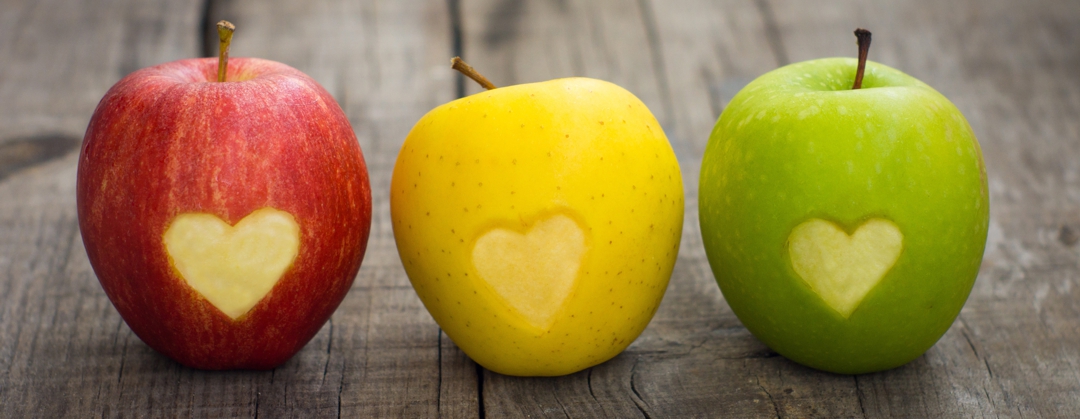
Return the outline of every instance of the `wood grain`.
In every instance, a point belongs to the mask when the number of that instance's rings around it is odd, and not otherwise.
[[[968,118],[982,145],[991,191],[991,231],[980,275],[970,298],[958,321],[936,346],[911,366],[869,377],[865,405],[869,413],[894,416],[913,400],[921,400],[926,415],[948,417],[977,412],[982,415],[1066,417],[1080,415],[1075,404],[1080,391],[1078,303],[1077,248],[1059,239],[1063,226],[1075,225],[1080,213],[1077,198],[1080,127],[1074,116],[1080,108],[1080,83],[1076,43],[1080,36],[1080,8],[1076,3],[1048,2],[1021,5],[1005,1],[971,2],[926,3],[919,7],[899,7],[891,2],[860,7],[854,2],[812,7],[796,1],[773,7],[783,39],[795,61],[821,56],[850,54],[851,45],[824,42],[822,27],[863,25],[876,28],[870,58],[901,69],[939,89],[955,103]]]
[[[0,415],[7,417],[57,417],[116,409],[126,343],[132,337],[94,279],[81,245],[74,207],[75,149],[93,109],[107,88],[130,70],[194,54],[194,38],[190,35],[199,22],[194,5],[131,1],[124,7],[111,7],[103,2],[41,2],[4,2],[0,28],[0,99],[0,148],[8,152],[23,146],[31,152],[9,154],[0,184]]]
[[[1045,0],[1021,3],[1004,0],[807,2],[792,0],[561,0],[526,2],[497,0],[405,1],[285,1],[222,0],[203,3],[131,0],[29,1],[0,0],[0,179],[0,417],[239,416],[344,417],[1080,417],[1080,131],[1080,2]],[[99,286],[83,250],[74,207],[75,150],[97,101],[116,80],[136,68],[209,53],[204,41],[207,25],[224,18],[238,24],[232,55],[276,59],[308,73],[336,97],[353,124],[370,168],[375,212],[367,256],[352,290],[330,321],[296,357],[273,371],[204,372],[184,368],[149,349],[123,323]],[[959,319],[933,348],[907,366],[875,374],[844,376],[814,371],[782,358],[748,334],[723,300],[706,259],[697,222],[697,181],[701,157],[712,125],[732,96],[751,79],[786,62],[856,53],[852,31],[858,25],[875,31],[869,58],[900,69],[939,89],[962,110],[979,138],[988,170],[992,205],[990,235],[979,279]],[[557,378],[517,378],[477,368],[438,328],[412,290],[397,255],[389,219],[388,184],[396,153],[412,124],[434,106],[480,89],[451,73],[448,59],[458,53],[499,86],[580,75],[613,81],[638,95],[660,120],[680,161],[686,192],[685,224],[678,262],[664,302],[650,326],[622,355],[591,369]]]
[[[309,74],[335,96],[353,125],[368,163],[373,193],[373,225],[365,262],[349,295],[333,317],[333,333],[324,328],[330,346],[312,362],[320,367],[297,366],[291,387],[314,389],[319,398],[327,399],[328,411],[295,409],[306,414],[336,413],[348,417],[379,417],[386,416],[429,417],[441,412],[468,415],[478,409],[470,383],[476,383],[475,370],[453,346],[444,349],[440,332],[412,290],[399,261],[392,235],[388,204],[389,176],[398,150],[409,129],[427,110],[453,98],[452,74],[448,68],[451,31],[446,4],[429,2],[362,3],[345,1],[294,2],[284,1],[272,3],[251,1],[225,4],[219,12],[238,26],[232,52],[238,56],[256,56],[283,62]],[[320,381],[324,371],[333,371],[333,385],[319,387],[306,384]],[[274,417],[290,410],[265,410]],[[284,402],[294,398],[286,393],[280,393]]]

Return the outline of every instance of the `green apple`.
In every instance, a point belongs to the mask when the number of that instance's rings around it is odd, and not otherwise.
[[[831,58],[793,64],[772,71],[751,82],[730,101],[711,134],[702,163],[699,198],[700,221],[706,253],[722,293],[736,315],[753,334],[778,353],[807,366],[832,372],[854,374],[894,368],[913,360],[932,346],[950,327],[970,293],[980,266],[987,234],[989,211],[986,177],[980,149],[967,121],[953,104],[933,88],[893,68],[868,61],[861,90],[851,89],[857,66],[855,59]]]
[[[545,376],[569,374],[610,359],[631,343],[648,324],[662,299],[678,253],[683,217],[683,190],[678,162],[658,122],[640,100],[615,84],[588,78],[569,78],[489,90],[439,106],[423,117],[408,135],[397,158],[391,181],[391,217],[398,250],[407,274],[424,305],[449,337],[477,363],[495,372],[512,375]]]

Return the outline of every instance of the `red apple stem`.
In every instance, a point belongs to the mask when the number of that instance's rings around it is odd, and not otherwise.
[[[217,23],[217,28],[220,40],[219,49],[219,55],[217,79],[218,82],[225,82],[228,62],[229,49],[235,28],[235,25],[225,20],[222,20]]]
[[[451,61],[453,69],[458,71],[475,81],[487,90],[492,90],[496,88],[496,86],[488,80],[488,79],[478,72],[472,67],[463,61],[460,57],[456,56]]]
[[[852,90],[861,88],[868,54],[868,50],[871,43],[871,32],[862,28],[858,28],[853,32],[857,38],[857,43],[859,52],[857,72]]]

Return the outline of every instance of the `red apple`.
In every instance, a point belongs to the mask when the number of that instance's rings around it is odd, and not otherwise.
[[[99,103],[85,134],[78,167],[77,202],[80,227],[87,254],[105,292],[130,328],[149,346],[187,366],[205,369],[270,369],[286,361],[313,337],[345,297],[360,267],[370,230],[371,194],[365,162],[350,123],[331,95],[304,73],[281,63],[251,58],[229,60],[225,82],[217,82],[218,60],[210,58],[177,61],[136,71],[115,84]]]

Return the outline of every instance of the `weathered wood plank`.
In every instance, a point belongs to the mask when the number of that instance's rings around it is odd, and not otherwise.
[[[543,81],[562,77],[583,76],[609,80],[639,96],[662,123],[666,115],[652,57],[646,53],[649,39],[640,7],[634,3],[574,1],[548,2],[466,1],[461,4],[462,57],[499,86]],[[591,382],[591,374],[610,370],[614,364],[609,362],[576,374],[555,378],[519,378],[483,371],[482,396],[485,414],[494,417],[595,417],[599,416],[640,417],[644,414],[630,394],[604,387],[600,383],[613,384],[624,383],[622,390],[629,386],[630,376],[623,374],[605,381]],[[465,92],[470,94],[483,90],[467,79]]]
[[[260,401],[259,414],[277,416],[291,411],[364,417],[389,416],[475,415],[477,411],[474,384],[476,371],[454,346],[442,346],[439,330],[414,293],[397,256],[389,215],[389,179],[395,157],[408,131],[426,111],[453,98],[454,84],[447,64],[452,46],[449,12],[445,3],[421,2],[364,3],[341,1],[301,2],[282,1],[271,4],[256,1],[228,3],[214,9],[222,14],[209,19],[229,18],[238,28],[232,49],[235,55],[256,56],[287,63],[312,76],[336,97],[353,124],[368,163],[373,193],[373,225],[365,261],[350,293],[332,319],[334,329],[328,347],[313,341],[297,358],[303,361],[313,356],[312,363],[291,370],[296,381],[286,381],[286,387],[310,388],[307,383],[320,383],[313,392],[328,400],[325,405],[339,410],[292,410],[283,404],[297,401],[293,395],[278,391],[283,397],[269,403]],[[325,353],[307,350],[312,346],[325,349]],[[333,385],[321,384],[324,378]]]
[[[0,177],[0,417],[53,417],[98,414],[114,409],[127,331],[91,273],[78,233],[74,204],[75,152],[93,108],[109,86],[132,69],[195,54],[193,31],[199,25],[198,5],[131,1],[124,7],[113,7],[103,2],[4,2],[0,33],[0,123],[0,155],[5,155]]]
[[[20,167],[72,151],[97,101],[112,83],[131,70],[169,60],[196,56],[203,17],[201,5],[191,4],[184,10],[158,10],[149,5],[56,5],[52,7],[7,9],[4,18],[19,17],[21,31],[3,39],[49,41],[50,54],[43,58],[24,43],[4,43],[3,61],[26,60],[22,74],[5,65],[5,80],[26,76],[26,83],[0,83],[5,99],[44,95],[40,109],[23,110],[33,117],[4,119],[0,132],[20,134],[3,155],[5,180],[0,178],[0,227],[2,308],[0,350],[0,416],[56,417],[97,412],[101,415],[296,416],[430,416],[437,412],[455,416],[476,415],[476,367],[452,345],[443,345],[438,330],[412,291],[397,259],[390,227],[386,192],[394,157],[409,128],[428,109],[453,97],[453,80],[445,64],[452,49],[446,4],[403,1],[376,5],[331,1],[268,5],[264,3],[225,2],[212,4],[206,19],[233,18],[240,26],[233,53],[279,60],[307,71],[336,96],[355,126],[372,174],[375,218],[366,261],[353,289],[329,324],[296,357],[275,371],[214,373],[185,369],[144,346],[122,322],[96,283],[82,249],[74,214],[74,154],[46,166],[20,171]],[[90,84],[63,79],[64,72],[81,65],[100,81]],[[48,135],[60,125],[66,126],[62,153]],[[72,93],[90,98],[69,110]],[[76,59],[92,51],[99,60],[84,63]],[[57,25],[65,27],[64,37],[46,32]],[[35,65],[54,71],[31,73]],[[34,122],[49,115],[48,124]]]
[[[856,377],[835,376],[808,370],[776,356],[747,334],[719,297],[700,248],[695,209],[697,166],[708,132],[724,104],[744,83],[784,61],[854,54],[849,29],[860,25],[878,28],[873,58],[914,74],[950,95],[978,128],[977,102],[965,102],[956,95],[978,91],[981,86],[963,81],[964,75],[1003,52],[987,42],[979,51],[966,48],[941,49],[948,39],[966,31],[954,25],[955,19],[978,20],[983,12],[979,5],[852,3],[829,5],[758,1],[752,4],[671,4],[617,3],[618,12],[595,16],[589,7],[605,7],[562,2],[544,6],[490,2],[466,7],[464,52],[472,63],[503,84],[574,75],[608,78],[638,94],[657,113],[681,158],[687,190],[687,231],[671,288],[653,324],[625,354],[592,370],[594,374],[633,359],[632,373],[619,379],[646,385],[633,389],[641,405],[663,413],[704,414],[710,406],[725,406],[726,415],[920,416],[1009,415],[1015,395],[995,388],[995,382],[1025,383],[1009,387],[1025,394],[1027,408],[1015,412],[1054,416],[1071,413],[1077,408],[1064,400],[1077,394],[1075,357],[1059,349],[1076,340],[1076,327],[1062,319],[1075,318],[1075,304],[1060,304],[1058,322],[1071,329],[1042,337],[1034,346],[1022,335],[1033,323],[1003,325],[1017,334],[996,341],[1029,346],[1008,351],[1019,357],[1038,346],[1048,346],[1042,355],[1060,366],[1049,384],[1029,371],[1005,377],[995,376],[984,347],[972,338],[971,321],[977,307],[994,310],[1002,301],[979,301],[979,287],[957,325],[925,356],[898,370]],[[564,378],[564,385],[550,389],[486,373],[484,405],[495,412],[544,414],[547,407],[576,411],[564,400],[573,400],[584,374]],[[1058,34],[1050,44],[1041,46],[1040,62],[1049,64],[1050,78],[1069,78],[1077,60],[1047,53],[1065,49],[1074,35],[1076,13],[1056,3],[1025,23],[1051,22],[1050,33],[1028,39],[1031,44]],[[1041,155],[1060,171],[1053,186],[1071,186],[1075,196],[1075,164],[1057,160],[1077,153],[1059,137],[1046,139],[1046,147],[1062,153]],[[1064,263],[1043,269],[1057,273],[1055,289],[1040,288],[1042,305],[1053,290],[1067,295],[1074,288],[1076,253],[1057,256]],[[622,61],[640,64],[659,54],[664,65],[652,67],[652,76],[668,79],[642,81],[622,74]],[[1076,244],[1069,231],[1076,213],[1063,206],[1066,218],[1044,229],[1042,237],[1055,236],[1068,247]],[[1029,219],[1046,215],[1036,206],[1001,210],[999,191],[995,192],[995,217],[1004,210]],[[603,31],[609,26],[623,38],[601,53],[590,50],[596,43],[613,38]],[[994,153],[1008,157],[1010,148],[994,148],[983,140],[994,184]],[[1056,130],[1075,139],[1077,131],[1071,120],[1058,117]],[[1013,46],[1012,50],[1027,57],[1030,45],[993,37]],[[997,20],[1012,16],[1006,4],[992,7]],[[750,377],[746,382],[718,383],[717,377]],[[1046,186],[1036,190],[1056,193],[1055,199],[1071,196]],[[1040,96],[1044,98],[1075,98],[1071,89],[1064,94]],[[998,25],[981,25],[986,38]],[[1013,99],[1007,96],[986,101],[994,105]],[[955,56],[971,62],[966,72]],[[1011,317],[999,312],[990,316],[998,321]],[[882,34],[893,33],[895,39],[881,42]],[[991,247],[986,258],[991,264],[996,252]],[[1014,75],[1020,69],[1008,68],[1001,75]],[[1019,191],[1042,185],[1016,185]],[[650,30],[648,19],[660,22]],[[673,375],[691,369],[697,374]],[[1015,270],[1016,260],[1004,263]],[[1050,402],[1046,408],[1033,400]]]
[[[1080,109],[1080,57],[1075,46],[1080,38],[1080,6],[1073,2],[920,2],[914,4],[846,2],[823,5],[792,1],[775,1],[770,4],[777,17],[781,41],[794,61],[824,56],[853,54],[851,42],[832,42],[831,37],[848,36],[849,27],[862,26],[875,29],[871,58],[900,69],[939,89],[962,110],[979,138],[986,160],[991,196],[991,229],[980,277],[957,323],[925,356],[900,369],[858,378],[865,409],[869,416],[1019,416],[1072,417],[1080,414],[1080,351],[1080,314],[1080,259],[1075,243],[1062,238],[1080,219],[1080,168],[1075,157],[1080,155],[1080,126],[1075,117]]]
[[[0,141],[33,135],[52,134],[74,135],[81,139],[91,113],[106,90],[122,76],[138,68],[196,54],[198,37],[193,35],[201,17],[198,4],[130,1],[119,4],[102,1],[69,2],[52,0],[31,2],[2,1],[3,12],[0,16],[0,57],[4,57],[4,65],[0,67],[0,97],[4,98],[4,112],[0,113]]]
[[[463,51],[465,58],[499,85],[540,81],[567,76],[586,76],[612,81],[638,95],[660,120],[679,158],[686,188],[686,221],[679,259],[665,299],[649,328],[624,354],[582,373],[554,379],[521,379],[485,372],[483,391],[486,412],[496,416],[552,415],[583,416],[709,416],[722,411],[725,416],[761,415],[774,413],[763,388],[755,384],[747,386],[726,377],[745,375],[747,358],[775,357],[744,330],[724,303],[706,263],[697,227],[696,186],[702,150],[722,105],[720,95],[733,95],[748,79],[774,66],[770,55],[752,54],[748,61],[724,65],[729,57],[770,48],[760,35],[765,27],[755,6],[749,2],[596,2],[478,2],[466,2],[463,11]],[[470,85],[467,90],[474,93],[480,89]]]
[[[129,416],[369,416],[778,417],[1080,417],[1080,154],[1080,3],[1065,1],[857,2],[825,3],[782,0],[574,1],[351,2],[227,1],[196,4],[141,2],[0,1],[0,132],[0,417]],[[336,96],[354,125],[371,170],[375,209],[372,235],[363,269],[338,313],[296,357],[274,371],[201,372],[181,367],[146,347],[123,323],[99,287],[80,244],[74,207],[75,147],[99,98],[121,75],[144,66],[200,54],[202,27],[224,17],[239,24],[233,55],[272,58],[306,71]],[[926,355],[896,370],[851,377],[811,371],[776,355],[747,332],[723,301],[701,248],[696,196],[699,162],[712,124],[733,94],[755,76],[790,61],[855,53],[850,30],[863,25],[876,32],[870,58],[901,69],[940,89],[966,114],[983,146],[992,193],[991,233],[981,275],[959,320]],[[602,365],[562,378],[505,377],[478,368],[436,327],[410,287],[395,251],[387,202],[390,171],[405,133],[424,112],[455,97],[456,80],[445,64],[454,51],[454,31],[460,32],[463,56],[501,86],[575,75],[611,80],[637,94],[661,121],[680,159],[686,191],[686,222],[678,263],[665,300],[651,325],[625,353]]]

